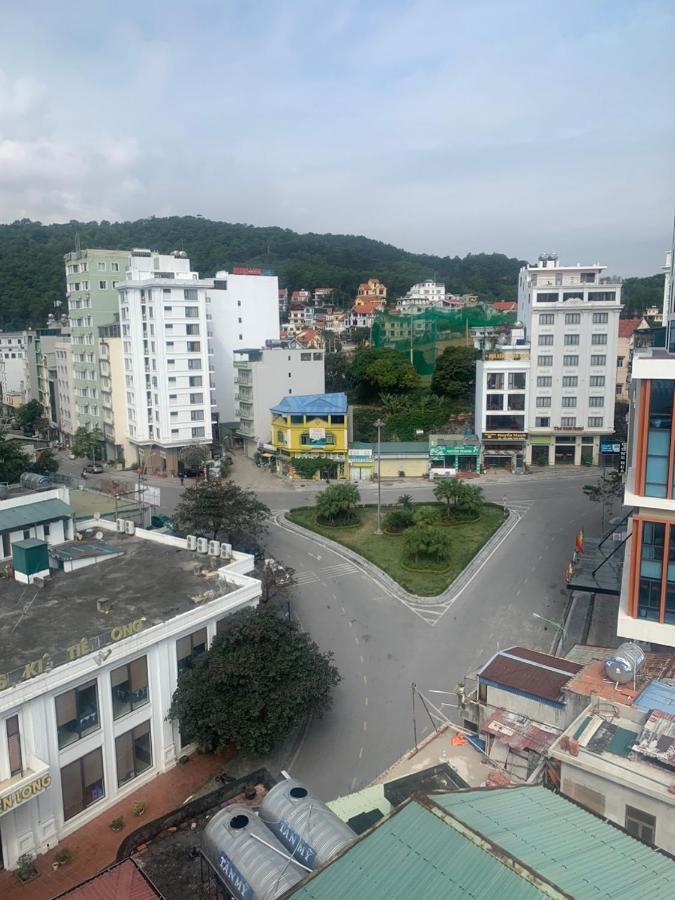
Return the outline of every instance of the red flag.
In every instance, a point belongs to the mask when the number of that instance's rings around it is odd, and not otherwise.
[[[585,554],[584,543],[584,534],[583,529],[580,529],[576,536],[575,546],[577,551],[581,554]]]

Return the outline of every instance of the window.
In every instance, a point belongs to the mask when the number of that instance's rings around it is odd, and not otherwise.
[[[578,346],[580,342],[580,334],[564,334],[564,342],[565,346]]]
[[[608,337],[606,333],[594,333],[591,337],[591,343],[594,345],[606,345]]]
[[[98,262],[97,267],[99,272],[100,271],[106,271],[106,263],[104,262]]]
[[[617,359],[617,368],[623,368],[625,363],[625,357],[623,356],[618,356]]]
[[[507,409],[510,411],[521,411],[525,409],[525,394],[508,394]]]
[[[542,367],[552,366],[553,362],[553,357],[550,355],[538,355],[538,365]]]
[[[189,376],[189,387],[201,387],[203,383],[202,376]]]
[[[111,270],[114,272],[119,272],[119,263],[115,262],[111,262]]]
[[[537,292],[537,302],[542,303],[557,302],[559,299],[559,292]]]
[[[6,719],[6,726],[10,773],[10,777],[21,775],[23,771],[19,722],[18,714]]]
[[[644,522],[642,532],[642,543],[640,559],[638,609],[638,617],[655,621],[660,619],[661,592],[666,524],[655,522]]]
[[[113,718],[116,719],[148,703],[149,698],[148,689],[147,656],[144,656],[111,671],[111,686],[113,713]]]
[[[539,346],[552,346],[554,342],[554,336],[551,334],[540,334],[538,338],[538,342]]]
[[[325,441],[326,445],[335,445],[335,437],[334,433],[327,431],[325,437]]]
[[[526,377],[525,373],[508,373],[508,388],[518,390],[524,390],[526,386]]]
[[[545,314],[539,314],[539,325],[553,325],[555,320],[555,315],[551,313]]]
[[[300,436],[300,444],[304,446],[309,445],[310,443],[309,432],[302,432]]]
[[[567,354],[563,356],[563,366],[568,367],[574,367],[578,366],[579,362],[579,355],[569,355]]]
[[[535,417],[535,427],[550,427],[550,417]]]
[[[589,379],[589,387],[605,387],[605,376],[593,375]]]
[[[581,320],[581,314],[582,313],[578,312],[565,313],[565,324],[580,324]]]
[[[190,393],[190,404],[198,404],[203,403],[203,393]]]
[[[589,407],[596,408],[604,406],[604,396],[589,396]]]
[[[651,497],[666,498],[672,496],[672,485],[668,485],[668,471],[672,453],[672,442],[671,427],[673,411],[673,388],[674,384],[672,380],[655,379],[651,381],[646,454],[645,483],[644,494]]]
[[[499,411],[503,410],[503,394],[498,394],[490,393],[486,395],[486,410]]]
[[[192,430],[192,437],[194,438],[205,437],[205,427],[193,427]]]
[[[103,290],[107,290],[107,281],[103,280],[99,280],[98,287],[99,285],[99,289]]]
[[[199,314],[199,307],[187,306],[185,308],[184,314],[186,318],[198,318]]]
[[[552,376],[537,376],[537,387],[552,387]]]
[[[515,432],[524,432],[524,415],[498,415],[486,415],[486,431]]]
[[[93,680],[63,694],[58,695],[55,699],[58,740],[59,749],[69,745],[98,729],[99,725],[99,718],[96,681]]]
[[[118,787],[130,781],[152,766],[151,726],[149,720],[116,738],[115,743],[117,778]]]
[[[284,431],[280,429],[278,430],[277,431],[277,441],[280,445],[281,444],[285,443],[285,438]]]
[[[191,410],[190,415],[192,421],[204,421],[204,411],[200,409],[201,410]]]
[[[598,417],[592,416],[588,418],[588,427],[593,428],[599,428],[603,427],[603,417]]]
[[[489,373],[487,376],[487,388],[490,390],[504,390],[504,377],[503,373]]]
[[[536,406],[542,408],[551,407],[551,397],[540,396],[536,398]]]
[[[200,352],[201,345],[199,341],[187,341],[187,352]]]
[[[301,361],[311,361],[311,353],[307,352],[308,353],[301,353],[300,356]]]
[[[608,312],[594,312],[592,315],[592,324],[604,324],[608,323]]]
[[[595,283],[595,279],[596,275],[592,272],[584,272],[580,274],[580,279],[581,283]]]
[[[105,795],[102,754],[101,748],[97,748],[79,759],[61,769],[61,779],[64,819],[68,820],[90,806]]]
[[[172,306],[166,306],[165,304],[164,308],[164,312],[169,314],[172,313]]]
[[[653,846],[655,838],[656,818],[652,815],[644,812],[638,809],[627,805],[626,807],[625,828],[628,833],[642,841]]]
[[[184,300],[194,302],[198,300],[198,290],[194,288],[184,289]]]
[[[590,366],[606,366],[606,355],[592,354],[590,358]]]
[[[196,336],[200,334],[199,325],[197,324],[186,324],[186,335],[194,335]]]
[[[191,668],[196,658],[206,652],[207,633],[205,628],[177,640],[176,644],[177,658],[177,671],[179,676],[185,669]]]
[[[578,376],[572,376],[566,375],[568,376],[563,376],[562,381],[562,387],[578,387]]]
[[[190,358],[192,359],[188,359],[188,369],[195,370],[199,370],[202,368],[202,364],[201,359],[194,359]]]
[[[574,396],[563,396],[561,399],[561,406],[564,408],[575,408],[577,404],[577,398]]]
[[[616,291],[588,291],[588,301],[593,302],[591,301],[613,302],[616,298]]]
[[[561,419],[561,427],[566,427],[568,428],[576,426],[576,417],[567,417],[563,416]]]

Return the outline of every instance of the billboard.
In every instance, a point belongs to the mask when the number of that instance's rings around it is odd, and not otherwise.
[[[326,440],[326,430],[322,427],[313,427],[309,429],[309,445],[315,447],[319,446],[321,447],[325,446]]]

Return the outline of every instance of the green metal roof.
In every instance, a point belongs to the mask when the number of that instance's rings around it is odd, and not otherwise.
[[[381,456],[402,455],[428,455],[429,446],[428,441],[410,441],[412,442],[382,441],[381,446]],[[377,443],[359,442],[350,442],[349,449],[371,449],[375,456],[377,452]]]
[[[464,823],[501,847],[510,854],[573,897],[585,898],[602,897],[625,900],[669,900],[674,896],[675,868],[673,861],[555,793],[539,786],[510,789],[479,790],[431,795],[431,799]]]
[[[369,900],[409,900],[414,897],[429,900],[442,900],[465,897],[474,900],[516,900],[542,897],[539,889],[466,839],[456,830],[414,800],[400,808],[368,834],[292,893],[293,897],[320,900],[343,900],[347,898],[363,898]]]
[[[0,532],[18,530],[39,523],[52,521],[61,518],[71,518],[74,514],[74,510],[60,499],[50,499],[42,501],[8,508],[0,509]]]

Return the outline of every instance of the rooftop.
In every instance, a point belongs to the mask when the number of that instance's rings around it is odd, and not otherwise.
[[[426,457],[428,454],[429,446],[428,441],[383,441],[380,445],[381,455],[421,455]],[[357,450],[362,449],[377,452],[377,443],[359,442],[350,442],[349,449]]]
[[[655,709],[669,713],[675,713],[675,679],[669,679],[664,681],[655,680],[645,687],[635,700],[633,706],[644,711],[649,711]]]
[[[637,675],[634,689],[632,683],[618,684],[608,679],[604,670],[604,660],[615,654],[617,650],[607,649],[602,659],[592,661],[583,667],[566,685],[566,690],[582,695],[617,702],[627,706],[632,705],[635,699],[652,681],[664,678],[671,678],[675,676],[675,655],[645,652],[645,665]]]
[[[525,749],[532,750],[543,755],[560,734],[560,730],[542,723],[534,722],[525,716],[502,709],[497,709],[483,724],[481,731],[494,737],[502,743],[514,750],[520,751]]]
[[[82,884],[60,896],[72,900],[153,900],[161,896],[146,878],[135,862],[130,858],[114,865]]]
[[[637,318],[635,319],[620,319],[618,333],[619,338],[630,338],[641,322],[641,319]]]
[[[54,570],[42,587],[22,584],[13,580],[4,581],[0,590],[0,673],[7,673],[8,686],[22,680],[23,667],[48,655],[52,666],[59,666],[80,655],[79,642],[83,636],[89,640],[90,648],[87,652],[111,642],[111,632],[135,622],[138,630],[144,630],[193,609],[197,598],[206,603],[234,590],[212,570],[206,577],[195,573],[196,562],[207,562],[205,558],[175,547],[141,538],[107,531],[104,544],[105,552],[111,558],[70,573]],[[84,551],[69,543],[58,548],[63,559],[81,558]],[[96,601],[103,601],[109,611],[99,611]],[[83,543],[96,546],[99,542],[92,536]]]
[[[272,410],[283,415],[290,414],[318,415],[347,414],[347,397],[345,393],[328,393],[324,394],[299,395],[284,396]]]
[[[0,532],[7,531],[21,530],[37,523],[47,522],[62,518],[68,518],[74,516],[74,509],[61,500],[57,499],[50,499],[40,500],[37,495],[35,502],[6,508],[0,508]]]
[[[563,703],[562,688],[568,683],[571,677],[580,671],[581,666],[564,659],[522,647],[513,647],[497,653],[476,673],[481,682],[490,682],[498,686],[553,703]]]

